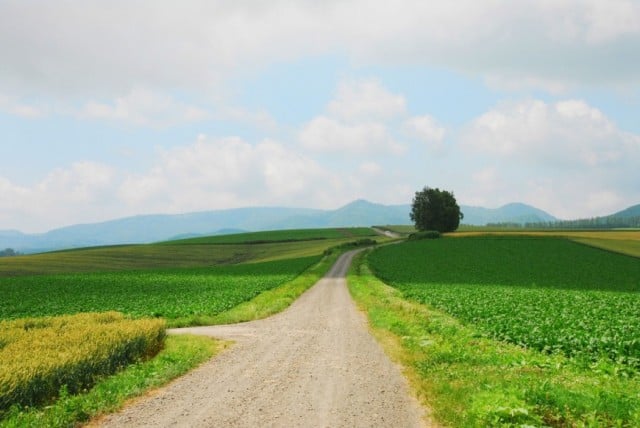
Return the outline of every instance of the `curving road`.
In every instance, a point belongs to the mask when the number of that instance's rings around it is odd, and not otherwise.
[[[172,333],[193,333],[234,340],[236,344],[197,369],[148,397],[137,401],[121,412],[107,417],[100,422],[106,427],[415,427],[424,426],[423,411],[416,400],[410,396],[407,383],[398,366],[391,362],[369,333],[364,315],[357,310],[347,290],[345,276],[355,251],[340,258],[329,273],[285,311],[267,319],[242,324],[178,329]]]

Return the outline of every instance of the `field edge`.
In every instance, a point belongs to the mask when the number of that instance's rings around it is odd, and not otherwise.
[[[356,303],[366,314],[373,334],[393,360],[401,364],[415,394],[437,422],[450,426],[519,426],[523,425],[574,426],[640,426],[640,405],[633,400],[640,389],[640,379],[619,376],[604,366],[591,371],[574,364],[568,359],[559,355],[547,355],[483,337],[470,326],[466,326],[450,316],[419,303],[404,299],[400,291],[384,283],[373,275],[367,265],[365,254],[354,260],[348,279],[348,287]]]

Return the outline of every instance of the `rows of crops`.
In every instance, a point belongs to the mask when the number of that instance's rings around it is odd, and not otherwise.
[[[12,405],[31,406],[45,402],[55,396],[63,385],[68,392],[72,393],[92,385],[99,375],[109,374],[143,356],[153,355],[161,349],[165,334],[165,323],[161,320],[131,320],[118,313],[109,312],[98,314],[83,314],[49,318],[43,317],[0,322],[0,408],[0,415]]]
[[[173,319],[198,315],[216,315],[252,298],[258,294],[290,280],[320,259],[320,255],[308,257],[268,262],[207,268],[100,273],[23,276],[8,278],[0,278],[0,319],[12,319],[24,317],[107,311],[113,310],[139,317],[153,316]]]
[[[228,244],[251,243],[274,242],[298,241],[328,239],[336,239],[375,236],[375,231],[370,228],[362,227],[358,228],[333,228],[311,229],[296,229],[252,232],[187,239],[168,242],[171,244],[181,243],[186,244]]]
[[[109,272],[129,270],[208,267],[221,265],[291,259],[322,254],[326,249],[353,240],[353,238],[342,237],[337,239],[313,239],[302,241],[288,240],[269,242],[258,244],[198,243],[194,245],[187,245],[174,243],[101,247],[70,250],[24,256],[0,258],[0,277],[8,277],[22,275],[51,274],[87,272]]]
[[[603,357],[622,363],[629,367],[640,368],[640,259],[612,253],[556,238],[492,237],[474,237],[413,242],[381,248],[369,256],[370,264],[379,277],[403,291],[405,296],[444,310],[462,320],[475,325],[486,335],[547,352],[561,352],[572,357],[593,361]]]

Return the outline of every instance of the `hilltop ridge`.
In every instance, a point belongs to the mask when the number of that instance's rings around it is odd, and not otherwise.
[[[21,252],[34,252],[68,248],[135,243],[147,243],[179,238],[265,230],[336,227],[351,227],[392,224],[401,225],[410,225],[410,204],[396,205],[386,205],[359,199],[333,210],[325,210],[305,208],[271,207],[253,207],[175,214],[140,215],[91,224],[78,224],[55,229],[42,234],[27,234],[14,230],[0,230],[0,248],[12,248]],[[485,225],[489,223],[519,223],[552,222],[557,220],[554,216],[533,206],[521,203],[510,203],[498,208],[489,208],[461,205],[464,218],[462,223],[472,225]],[[640,205],[635,205],[611,216],[636,216],[640,210]]]

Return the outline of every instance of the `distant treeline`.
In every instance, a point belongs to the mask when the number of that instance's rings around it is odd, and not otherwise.
[[[20,255],[21,253],[14,250],[15,249],[9,248],[7,248],[3,250],[0,250],[0,257],[7,257]]]
[[[587,219],[569,220],[562,220],[547,222],[537,222],[515,223],[511,222],[493,223],[488,223],[486,227],[503,228],[524,228],[547,229],[604,229],[627,228],[640,228],[640,216],[626,217],[609,217],[596,217]]]

